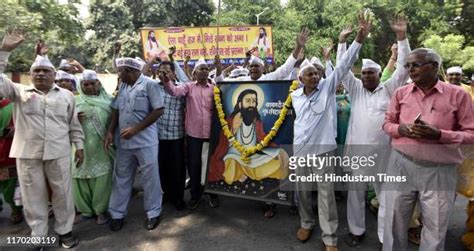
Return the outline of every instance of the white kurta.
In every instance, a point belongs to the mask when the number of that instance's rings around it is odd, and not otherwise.
[[[398,42],[398,56],[396,66],[396,70],[388,80],[382,83],[372,92],[364,88],[361,80],[355,77],[353,73],[349,72],[342,82],[351,99],[351,112],[346,141],[346,145],[355,144],[363,144],[388,145],[390,141],[389,136],[384,133],[382,126],[387,108],[390,101],[391,96],[397,88],[406,84],[408,79],[408,71],[403,66],[410,52],[410,47],[407,39]],[[337,53],[339,57],[345,50],[345,44],[339,44]],[[341,61],[338,57],[337,64]]]
[[[410,47],[407,39],[398,42],[398,54],[396,66],[396,70],[388,80],[379,84],[377,88],[371,92],[364,88],[361,80],[356,78],[351,71],[342,82],[351,99],[351,111],[346,140],[345,155],[350,156],[376,156],[376,168],[363,168],[356,170],[352,170],[354,174],[373,175],[377,172],[383,172],[385,161],[390,143],[390,137],[383,131],[382,127],[387,109],[392,95],[397,88],[405,85],[408,79],[408,71],[403,66],[410,52]],[[360,235],[366,232],[365,223],[365,188],[366,184],[360,183],[355,184],[349,184],[347,217],[350,232],[355,235]],[[375,184],[374,187],[380,203],[378,214],[378,238],[381,243],[383,238],[386,199],[380,184]],[[338,44],[337,59],[337,65],[342,59],[340,58],[346,47],[345,43]]]

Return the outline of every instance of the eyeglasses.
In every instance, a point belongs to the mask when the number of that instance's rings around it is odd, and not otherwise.
[[[416,68],[418,68],[424,65],[436,63],[437,62],[430,61],[426,61],[428,62],[420,62],[406,63],[404,66],[405,69],[410,69],[411,67]]]

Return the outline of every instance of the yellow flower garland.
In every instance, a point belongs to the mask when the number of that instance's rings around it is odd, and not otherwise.
[[[223,106],[221,102],[220,89],[216,86],[214,86],[214,100],[218,115],[219,120],[224,134],[228,140],[231,145],[240,152],[242,160],[247,163],[251,160],[249,157],[257,152],[262,150],[267,147],[270,142],[277,134],[286,117],[288,110],[291,105],[292,100],[290,94],[297,89],[298,85],[298,81],[293,81],[290,87],[289,92],[279,116],[279,117],[275,122],[269,133],[258,143],[254,146],[250,147],[245,147],[241,145],[230,130],[227,122],[225,118],[225,114],[223,110]]]

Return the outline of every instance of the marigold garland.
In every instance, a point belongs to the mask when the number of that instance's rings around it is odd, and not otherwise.
[[[250,147],[245,147],[241,145],[230,130],[227,122],[225,118],[225,114],[223,110],[223,106],[221,102],[220,89],[216,86],[214,86],[214,100],[218,115],[219,120],[224,134],[228,140],[231,145],[240,152],[241,156],[241,160],[247,163],[250,162],[250,156],[266,148],[271,141],[277,134],[286,117],[288,110],[291,105],[292,100],[290,94],[298,88],[298,81],[293,81],[289,89],[289,93],[281,110],[279,117],[275,122],[269,133],[258,143],[254,146]]]

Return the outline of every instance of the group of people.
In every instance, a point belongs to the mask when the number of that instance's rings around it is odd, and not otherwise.
[[[398,15],[390,25],[398,40],[383,74],[380,65],[369,59],[362,59],[361,79],[355,77],[351,70],[371,29],[371,20],[361,13],[358,19],[358,31],[352,44],[347,48],[346,43],[353,30],[349,26],[340,33],[335,67],[329,60],[329,50],[325,51],[325,64],[316,58],[306,59],[303,49],[309,38],[309,30],[305,28],[298,34],[294,50],[285,63],[272,72],[265,73],[265,61],[251,54],[245,67],[224,69],[217,55],[215,62],[215,78],[209,78],[211,67],[200,59],[189,74],[174,61],[162,60],[157,67],[153,56],[147,62],[134,58],[116,56],[114,62],[120,81],[115,96],[107,94],[94,71],[85,69],[75,61],[62,61],[58,71],[43,52],[38,54],[30,70],[32,85],[15,84],[4,75],[0,75],[0,123],[3,127],[2,139],[10,139],[10,159],[4,156],[8,151],[1,151],[8,164],[1,162],[0,174],[9,173],[18,177],[24,215],[33,236],[48,236],[48,202],[52,203],[56,223],[54,227],[63,248],[73,248],[79,241],[72,233],[73,224],[94,218],[99,225],[109,223],[112,231],[120,231],[124,224],[136,174],[144,190],[145,229],[152,230],[159,225],[163,201],[171,202],[177,210],[196,209],[202,201],[207,162],[216,81],[298,80],[301,86],[290,95],[295,115],[293,145],[313,147],[293,151],[295,156],[314,154],[320,156],[337,155],[337,144],[345,145],[344,155],[362,154],[357,146],[365,146],[364,152],[383,154],[383,148],[391,148],[389,160],[382,158],[377,165],[386,167],[386,174],[409,177],[406,182],[387,184],[380,182],[372,184],[378,201],[378,221],[377,234],[381,250],[407,250],[409,223],[416,205],[423,223],[420,240],[420,250],[444,250],[449,217],[452,212],[456,188],[456,166],[464,162],[460,146],[474,143],[474,85],[460,87],[461,67],[448,68],[448,83],[439,80],[441,57],[431,49],[421,48],[411,51],[407,37],[407,19]],[[338,250],[338,220],[334,182],[297,182],[295,186],[296,204],[300,219],[300,227],[295,235],[302,243],[308,240],[318,222],[326,250]],[[349,232],[345,239],[348,245],[356,247],[363,241],[366,234],[365,211],[366,183],[349,183],[347,201],[347,216]],[[24,39],[21,33],[13,32],[4,37],[0,50],[0,73],[4,72],[9,55]],[[11,203],[16,179],[0,182],[6,202],[12,205],[12,222],[18,222],[22,209]],[[296,175],[303,176],[335,172],[335,166],[309,167],[296,168]],[[318,221],[312,212],[313,185],[317,186]],[[186,169],[189,176],[190,200],[184,203]],[[219,207],[219,198],[212,194],[206,194],[211,207]],[[267,203],[265,217],[274,216],[274,206]],[[365,169],[351,170],[351,175],[364,174]]]

